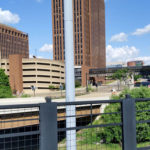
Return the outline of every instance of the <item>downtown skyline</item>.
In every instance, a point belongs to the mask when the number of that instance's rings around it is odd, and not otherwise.
[[[124,2],[120,0],[106,0],[105,3],[106,7],[105,12],[106,10],[106,44],[107,58],[107,62],[116,61],[123,61],[130,60],[143,59],[146,64],[150,64],[150,22],[149,15],[150,11],[149,8],[150,2],[143,0],[142,2],[134,0],[132,2],[128,0]],[[14,27],[25,32],[29,33],[29,42],[30,56],[35,55],[41,58],[53,58],[52,47],[52,29],[51,6],[51,1],[49,0],[2,0],[0,3],[0,22]]]

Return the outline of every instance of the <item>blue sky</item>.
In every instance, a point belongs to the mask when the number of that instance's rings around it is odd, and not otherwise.
[[[107,62],[135,60],[143,59],[146,64],[150,64],[150,15],[149,17],[150,11],[149,7],[150,5],[150,1],[148,0],[105,0],[106,10],[106,42],[107,58]],[[0,22],[5,23],[25,32],[27,32],[29,35],[30,55],[36,55],[39,57],[48,58],[52,58],[52,34],[51,11],[51,0],[0,0]]]

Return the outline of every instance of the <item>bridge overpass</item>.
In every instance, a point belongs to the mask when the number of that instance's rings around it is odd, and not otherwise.
[[[150,75],[150,66],[136,66],[134,67],[120,67],[106,68],[92,69],[89,70],[89,77],[101,77],[110,76],[118,70],[123,69],[127,69],[132,72],[141,74],[146,76],[149,75]]]

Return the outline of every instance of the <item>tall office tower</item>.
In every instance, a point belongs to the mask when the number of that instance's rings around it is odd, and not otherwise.
[[[1,56],[0,57],[1,59],[8,58],[10,54],[21,54],[23,58],[29,58],[29,49],[28,38],[28,34],[22,32],[17,30],[17,29],[11,27],[6,25],[0,24],[0,52]]]
[[[73,0],[73,8],[74,12],[73,13],[74,35],[74,58],[75,62],[74,62],[76,66],[80,66],[82,65],[97,68],[105,67],[106,66],[106,62],[105,41],[105,7],[104,0]],[[65,56],[64,35],[64,0],[52,0],[52,11],[53,33],[53,59],[56,60],[64,61],[65,60]]]

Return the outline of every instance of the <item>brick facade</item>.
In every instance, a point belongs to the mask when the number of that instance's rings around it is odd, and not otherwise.
[[[106,66],[106,62],[105,41],[105,9],[104,0],[73,0],[73,15],[74,37],[74,64],[77,66],[83,66],[81,65],[92,67],[103,68]],[[65,53],[64,48],[65,50],[64,39],[64,0],[52,0],[52,13],[53,35],[53,59],[55,60],[64,61],[65,57]]]
[[[23,90],[23,86],[22,71],[22,56],[17,54],[15,55],[9,55],[9,76],[10,84],[12,91],[18,93],[18,94],[22,92]]]
[[[9,55],[14,54],[18,54],[22,55],[23,58],[29,58],[29,49],[28,38],[28,34],[27,34],[16,29],[12,27],[6,25],[0,24],[0,58],[3,59],[8,59],[9,57]]]

